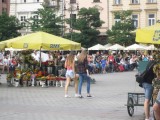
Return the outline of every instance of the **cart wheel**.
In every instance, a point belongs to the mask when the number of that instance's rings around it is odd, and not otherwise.
[[[133,100],[134,99],[130,98],[128,100],[127,108],[129,116],[131,116],[132,117],[134,113],[134,105]]]

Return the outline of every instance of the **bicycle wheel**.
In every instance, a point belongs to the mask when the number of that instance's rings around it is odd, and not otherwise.
[[[133,99],[131,98],[129,98],[127,104],[127,109],[129,116],[131,116],[132,117],[134,113],[134,106]]]

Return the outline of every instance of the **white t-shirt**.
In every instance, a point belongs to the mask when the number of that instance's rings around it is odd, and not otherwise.
[[[9,59],[4,58],[3,61],[3,65],[9,65]]]
[[[32,53],[31,55],[35,60],[39,62],[40,57],[39,54],[36,54]]]
[[[131,64],[135,63],[135,59],[133,58],[130,59],[130,64]]]

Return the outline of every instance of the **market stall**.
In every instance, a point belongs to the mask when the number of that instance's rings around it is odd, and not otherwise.
[[[8,75],[7,78],[8,81],[14,81],[12,80],[16,78],[16,80],[15,81],[19,79],[18,83],[19,82],[22,85],[26,84],[31,86],[38,85],[37,81],[41,81],[38,83],[44,83],[45,81],[45,85],[49,85],[50,83],[47,81],[64,81],[65,79],[64,77],[60,76],[57,75],[59,69],[61,69],[59,64],[61,63],[60,60],[59,54],[56,54],[59,52],[55,52],[53,51],[64,50],[80,50],[81,48],[81,44],[73,41],[56,36],[43,32],[38,32],[34,33],[4,41],[2,42],[6,44],[6,47],[10,48],[11,47],[17,49],[26,49],[22,51],[20,51],[20,55],[17,62],[16,69],[14,73],[14,75]],[[51,60],[47,59],[49,54],[42,53],[41,50],[44,49],[42,50],[52,51],[53,60]],[[54,71],[50,73],[46,73],[46,68],[51,66]],[[34,57],[33,50],[37,52],[39,52],[39,57],[35,56]],[[23,67],[23,69],[18,66],[19,63],[21,67],[22,65]],[[19,77],[19,73],[21,74]],[[44,85],[42,84],[41,84],[42,86]],[[58,61],[59,59],[59,63]]]

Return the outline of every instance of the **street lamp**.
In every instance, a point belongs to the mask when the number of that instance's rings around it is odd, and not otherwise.
[[[70,11],[70,26],[69,31],[71,34],[71,40],[72,40],[73,26],[73,18],[77,18],[76,17],[75,15],[77,14],[72,14],[75,12],[73,11],[78,11],[79,9],[79,4],[75,2],[76,3],[72,2],[74,3],[68,3],[69,7],[67,10],[65,2],[64,4],[64,8],[65,12],[66,10]]]

